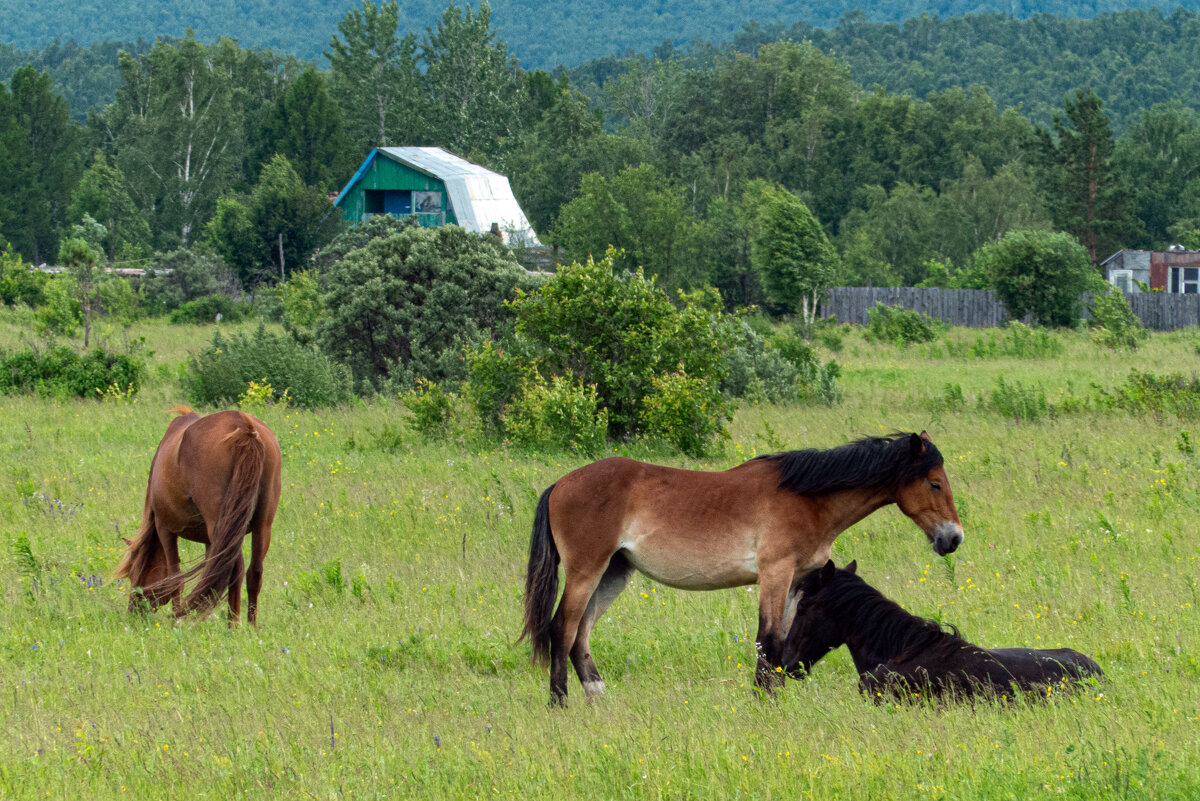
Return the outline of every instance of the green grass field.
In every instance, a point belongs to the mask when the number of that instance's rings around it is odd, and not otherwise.
[[[270,408],[259,415],[277,432],[284,454],[284,491],[267,562],[258,629],[126,613],[127,588],[110,579],[124,544],[139,522],[150,458],[180,397],[175,380],[187,352],[207,342],[211,330],[153,324],[137,330],[152,349],[148,385],[132,401],[60,401],[0,396],[0,798],[779,798],[1196,798],[1200,793],[1200,619],[1197,421],[1083,410],[1018,424],[978,405],[1001,378],[1043,388],[1049,401],[1123,383],[1132,365],[1156,373],[1197,371],[1197,331],[1157,335],[1134,355],[1102,350],[1082,332],[1064,333],[1065,353],[1041,360],[950,358],[944,348],[877,346],[851,332],[841,353],[845,401],[837,406],[742,407],[721,456],[698,462],[636,444],[617,452],[662,463],[717,469],[778,449],[832,446],[865,434],[927,428],[942,451],[967,536],[961,548],[945,561],[934,555],[920,531],[892,506],[868,518],[837,540],[835,560],[858,559],[860,574],[914,613],[940,618],[982,646],[1072,647],[1092,654],[1108,674],[1100,685],[1045,701],[951,707],[874,705],[861,697],[844,648],[771,701],[750,690],[758,588],[686,594],[637,577],[597,626],[591,643],[610,695],[589,706],[572,674],[570,709],[547,708],[547,673],[529,666],[527,645],[517,645],[530,523],[539,492],[585,458],[519,453],[464,440],[433,443],[407,432],[399,403],[381,401],[317,413]],[[20,319],[0,316],[0,348],[21,343]],[[964,402],[950,409],[936,403],[948,383],[961,385]],[[954,328],[949,341],[972,342],[978,333]]]

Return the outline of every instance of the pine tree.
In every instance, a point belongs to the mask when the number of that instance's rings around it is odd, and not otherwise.
[[[1075,90],[1064,99],[1064,115],[1055,114],[1053,122],[1053,135],[1043,127],[1038,133],[1043,169],[1043,181],[1052,213],[1058,226],[1076,236],[1084,245],[1093,264],[1097,264],[1100,256],[1120,245],[1122,238],[1133,233],[1137,227],[1132,217],[1130,195],[1111,165],[1114,148],[1114,139],[1100,99],[1092,90]]]

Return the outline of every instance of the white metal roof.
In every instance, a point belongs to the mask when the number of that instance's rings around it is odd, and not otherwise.
[[[412,167],[425,172],[443,181],[450,197],[450,203],[459,225],[472,232],[485,233],[490,232],[493,222],[498,225],[507,244],[532,246],[540,243],[513,194],[508,179],[504,176],[461,158],[438,147],[381,147],[380,151]]]

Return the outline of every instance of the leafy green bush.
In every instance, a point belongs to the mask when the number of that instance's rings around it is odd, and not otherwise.
[[[526,384],[520,394],[505,409],[503,420],[506,436],[517,445],[534,449],[566,450],[592,455],[601,451],[606,443],[608,424],[607,411],[599,408],[599,400],[594,386],[585,386],[571,375],[553,376],[549,382],[534,381]]]
[[[7,244],[0,252],[0,303],[10,306],[24,304],[35,308],[43,302],[43,290],[48,280],[47,274],[33,269],[21,259],[20,255],[14,253],[11,244]]]
[[[749,399],[754,402],[767,401],[774,403],[796,400],[799,396],[798,375],[797,365],[776,345],[776,338],[767,341],[743,320],[735,320],[730,325],[729,339],[737,342],[726,351],[727,374],[722,384],[723,391],[732,397]]]
[[[238,405],[242,410],[251,411],[257,414],[268,407],[274,407],[278,409],[285,409],[291,404],[290,392],[286,389],[281,392],[276,392],[269,382],[264,381],[260,382],[251,380],[246,390],[238,399]]]
[[[697,457],[707,455],[715,436],[728,436],[723,423],[732,416],[732,409],[724,403],[718,387],[702,378],[689,376],[681,369],[663,376],[656,376],[651,379],[653,391],[644,398],[640,414],[643,431],[648,436],[670,442],[687,455]]]
[[[227,295],[213,294],[187,302],[170,313],[169,322],[173,324],[210,324],[216,322],[219,314],[222,322],[232,323],[241,321],[246,316],[247,304],[237,302]]]
[[[872,342],[888,342],[903,346],[911,344],[933,341],[944,327],[942,323],[922,313],[896,306],[888,306],[880,302],[868,311],[868,322],[865,332],[866,338]]]
[[[525,385],[533,379],[536,373],[533,365],[535,360],[527,341],[510,336],[503,345],[496,345],[486,340],[476,349],[465,352],[469,378],[467,385],[468,396],[479,417],[484,434],[501,438],[505,432],[503,418],[506,406],[523,392]]]
[[[81,356],[64,346],[58,346],[41,353],[29,350],[0,358],[0,393],[7,394],[35,392],[40,394],[63,397],[72,396],[97,398],[113,388],[126,395],[135,393],[139,390],[145,371],[144,363],[136,357],[94,349]]]
[[[799,399],[814,399],[831,406],[841,401],[843,393],[837,381],[840,376],[840,367],[834,359],[822,364],[815,349],[801,338],[793,331],[785,329],[774,334],[770,340],[773,347],[797,369],[796,382]]]
[[[352,398],[350,373],[345,367],[334,362],[312,347],[299,345],[289,337],[273,334],[260,325],[254,335],[236,334],[227,338],[218,329],[214,334],[211,344],[191,360],[183,382],[185,393],[193,403],[217,405],[234,403],[245,393],[251,381],[268,382],[279,394],[287,390],[291,405],[307,408],[318,408],[346,403]]]
[[[282,322],[284,329],[302,344],[307,344],[315,340],[315,328],[325,311],[322,300],[319,276],[315,270],[296,271],[279,289],[282,309]]]
[[[1093,332],[1094,339],[1101,344],[1114,350],[1121,349],[1136,350],[1139,343],[1148,336],[1148,332],[1133,311],[1123,292],[1110,287],[1107,291],[1095,294],[1089,309],[1092,324],[1096,326]]]
[[[1027,387],[1019,381],[1006,382],[1002,376],[997,381],[996,387],[991,390],[987,400],[987,406],[990,410],[1019,422],[1034,421],[1046,416],[1050,410],[1043,389],[1033,386]]]
[[[1087,251],[1070,234],[1033,230],[1018,230],[1007,233],[998,241],[983,246],[974,257],[974,268],[988,277],[1012,318],[1021,320],[1030,314],[1041,325],[1071,325],[1079,318],[1081,293],[1095,286],[1098,276],[1092,267]]]
[[[849,324],[838,324],[834,318],[816,320],[811,327],[810,337],[829,350],[835,353],[841,352],[844,347],[844,336]]]
[[[1100,407],[1115,407],[1137,414],[1147,414],[1160,415],[1168,413],[1184,419],[1200,419],[1200,377],[1194,375],[1189,378],[1180,373],[1161,376],[1133,369],[1125,383],[1112,394],[1101,392],[1099,402]]]
[[[620,437],[641,433],[645,421],[641,414],[646,398],[657,393],[654,379],[680,371],[720,396],[720,386],[728,368],[724,355],[730,319],[721,309],[720,297],[712,290],[680,295],[680,307],[673,304],[655,282],[641,273],[621,273],[613,268],[614,251],[610,250],[603,260],[565,266],[533,293],[519,292],[516,300],[508,304],[517,317],[514,330],[500,341],[497,350],[518,355],[544,379],[572,374],[584,385],[595,385],[600,407],[608,411],[609,436]],[[498,379],[493,386],[481,388],[494,406],[512,402],[499,391],[511,388],[518,375],[514,365],[491,364],[486,375]],[[711,410],[723,417],[723,407],[716,401]],[[477,392],[478,375],[472,374],[472,392]]]
[[[843,399],[843,392],[838,380],[841,373],[840,365],[832,359],[823,364],[817,364],[811,377],[806,376],[808,391],[805,395],[813,397],[827,406],[834,406]]]
[[[413,414],[411,425],[415,431],[427,437],[437,439],[444,438],[449,435],[453,412],[453,398],[444,391],[440,384],[419,378],[415,389],[407,392],[403,397],[403,403]]]
[[[78,295],[78,285],[74,276],[67,272],[56,276],[42,288],[42,301],[36,312],[36,326],[40,334],[52,335],[74,336],[83,320],[83,310]]]
[[[419,377],[435,381],[463,378],[465,371],[461,350],[482,341],[484,334],[511,314],[503,302],[519,286],[531,287],[537,280],[517,264],[496,237],[474,235],[455,225],[435,228],[406,227],[389,235],[374,239],[333,264],[322,274],[327,290],[322,299],[326,313],[318,325],[317,340],[324,352],[350,366],[358,385],[378,389],[389,383],[410,388]]]

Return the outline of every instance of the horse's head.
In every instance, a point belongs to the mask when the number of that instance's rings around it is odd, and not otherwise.
[[[963,529],[953,500],[953,496],[941,457],[925,431],[920,434],[912,434],[909,440],[909,446],[914,463],[929,468],[921,471],[918,477],[899,487],[896,500],[899,508],[923,530],[937,555],[946,555],[956,550],[963,540]]]
[[[830,652],[843,644],[845,640],[839,620],[827,610],[828,589],[838,572],[832,560],[828,560],[824,566],[810,571],[801,579],[799,589],[802,594],[794,617],[792,626],[786,638],[782,654],[784,667],[789,676],[799,677],[801,670],[807,674],[813,665]],[[855,574],[857,566],[853,560],[843,569],[846,573]]]
[[[160,549],[154,551],[152,556],[137,566],[129,575],[132,592],[129,602],[129,612],[150,611],[170,601],[171,591],[163,587],[163,582],[170,574],[165,556]]]

